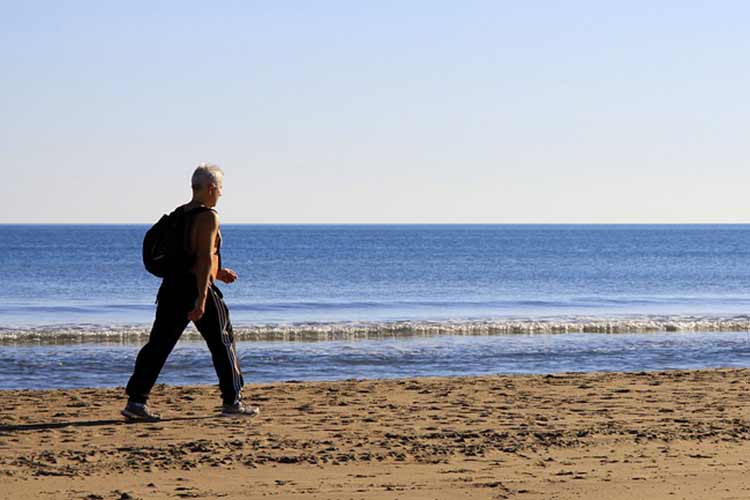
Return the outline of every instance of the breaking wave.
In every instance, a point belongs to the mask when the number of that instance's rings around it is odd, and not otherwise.
[[[233,328],[236,340],[255,341],[316,341],[452,335],[514,335],[589,333],[604,334],[662,332],[750,332],[750,316],[682,316],[669,316],[590,317],[586,316],[545,318],[511,318],[480,320],[349,322],[311,322],[276,324],[237,325]],[[146,342],[150,329],[150,325],[102,325],[85,323],[41,326],[28,328],[0,327],[0,344],[21,344],[116,343]],[[201,335],[190,325],[183,335],[184,340],[199,340]]]

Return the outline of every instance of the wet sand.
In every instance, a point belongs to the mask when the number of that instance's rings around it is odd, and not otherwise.
[[[0,391],[0,498],[149,499],[160,498],[405,499],[747,499],[750,494],[750,369],[726,369],[640,373],[559,374],[544,376],[498,376],[259,384],[245,386],[249,400],[261,407],[261,415],[248,420],[217,417],[218,389],[212,386],[184,387],[156,386],[151,405],[166,419],[158,423],[125,423],[118,413],[124,402],[122,388],[37,391]]]

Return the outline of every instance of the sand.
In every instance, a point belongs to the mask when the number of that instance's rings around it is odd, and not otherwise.
[[[166,419],[158,423],[125,423],[118,414],[124,402],[122,388],[0,392],[0,498],[133,499],[137,498],[424,499],[750,499],[750,369],[633,373],[562,374],[542,376],[498,376],[259,384],[245,387],[250,400],[261,407],[262,414],[249,420],[217,417],[218,388],[156,386],[151,404]]]

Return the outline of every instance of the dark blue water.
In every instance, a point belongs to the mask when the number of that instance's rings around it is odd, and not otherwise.
[[[272,226],[224,225],[224,263],[239,273],[240,281],[223,287],[236,324],[263,324],[309,322],[478,319],[505,317],[534,317],[583,314],[603,316],[614,314],[743,314],[750,309],[750,225],[647,226],[526,226],[504,225],[387,226]],[[0,272],[10,286],[0,287],[0,327],[24,327],[59,324],[149,324],[158,280],[145,272],[140,261],[140,245],[146,226],[4,226],[0,226]]]
[[[234,285],[222,285],[240,341],[241,358],[249,381],[501,373],[540,373],[589,370],[635,370],[749,365],[750,292],[750,225],[609,226],[605,225],[535,226],[495,225],[394,226],[274,226],[227,225],[222,228],[224,262],[241,276]],[[124,385],[138,347],[149,332],[159,280],[146,273],[139,258],[145,226],[125,225],[0,225],[0,272],[7,286],[0,287],[0,388],[61,387]],[[159,380],[170,383],[213,383],[214,377],[207,350],[189,329]],[[325,342],[280,342],[273,339],[329,339]]]

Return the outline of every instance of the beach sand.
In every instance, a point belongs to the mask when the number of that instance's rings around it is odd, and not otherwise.
[[[218,389],[212,386],[155,388],[151,406],[166,418],[162,422],[126,424],[118,414],[125,401],[122,388],[0,392],[0,498],[132,499],[137,498],[420,499],[750,499],[750,369],[721,370],[468,377],[259,384],[246,385],[246,394],[263,412],[252,420],[217,417]]]

